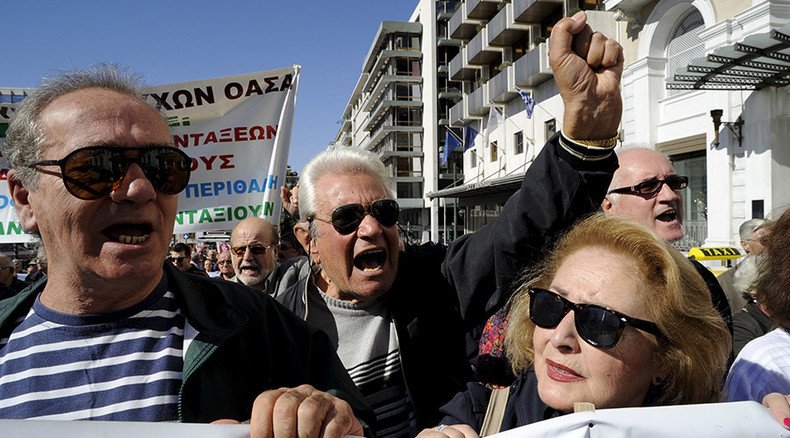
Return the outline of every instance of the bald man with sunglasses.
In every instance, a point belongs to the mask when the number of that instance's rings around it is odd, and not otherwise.
[[[280,263],[278,259],[278,255],[280,248],[279,228],[267,220],[255,217],[251,217],[243,220],[236,225],[231,234],[231,257],[235,275],[231,280],[245,285],[275,297],[297,280],[296,274],[307,261],[306,257],[299,257]]]
[[[192,160],[174,146],[166,119],[142,99],[135,78],[107,65],[92,70],[67,72],[31,92],[19,106],[8,129],[2,155],[9,159],[8,182],[22,228],[39,237],[49,262],[48,278],[0,303],[0,418],[39,419],[212,422],[250,420],[252,436],[328,436],[361,435],[368,409],[324,334],[308,327],[265,295],[235,283],[184,274],[163,259],[173,232],[178,194],[188,185]]]
[[[438,424],[438,409],[472,378],[471,360],[476,356],[477,338],[487,317],[507,301],[521,269],[539,260],[552,239],[579,218],[596,210],[617,165],[613,150],[622,109],[619,86],[623,62],[622,47],[586,26],[586,14],[580,13],[553,27],[551,65],[566,108],[563,132],[549,141],[527,171],[520,190],[507,201],[499,217],[479,231],[459,238],[446,247],[432,243],[403,246],[398,233],[399,208],[388,171],[377,156],[356,149],[340,148],[320,154],[304,168],[299,181],[299,222],[294,232],[307,252],[313,267],[305,267],[298,283],[277,298],[284,305],[329,335],[350,375],[377,413],[377,424],[387,426],[377,436],[414,436],[421,428]]]
[[[669,243],[673,243],[685,237],[682,225],[684,216],[683,205],[683,191],[688,185],[688,178],[677,174],[668,157],[653,149],[638,147],[618,151],[619,168],[614,173],[610,187],[601,203],[601,208],[605,214],[626,217],[642,224],[653,230],[657,236]],[[711,294],[712,302],[732,334],[733,330],[731,309],[725,293],[714,274],[698,262],[692,261],[695,267],[705,281]]]

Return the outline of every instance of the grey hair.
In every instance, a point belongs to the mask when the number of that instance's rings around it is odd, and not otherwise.
[[[608,193],[610,191],[622,187],[621,174],[616,171],[614,172],[609,188],[607,189],[607,194],[606,196],[612,204],[617,204],[621,195],[620,193]],[[616,152],[618,157],[625,153],[636,150],[647,150],[660,154],[671,166],[671,160],[668,155],[648,146],[640,145],[631,145],[620,148]]]
[[[741,241],[749,241],[755,231],[762,227],[768,222],[766,219],[755,218],[746,221],[741,224],[739,228],[739,236]]]
[[[7,130],[2,152],[8,159],[10,168],[16,171],[14,178],[30,190],[37,190],[38,173],[25,165],[40,160],[42,148],[46,140],[39,119],[41,112],[57,98],[72,92],[88,88],[103,88],[143,100],[140,90],[141,79],[138,75],[120,70],[116,65],[101,64],[88,69],[65,71],[53,77],[42,80],[41,86],[30,93],[18,106]]]
[[[317,209],[316,188],[317,181],[325,175],[368,175],[377,180],[388,194],[394,198],[395,194],[391,187],[391,180],[384,165],[378,156],[370,152],[355,148],[339,148],[320,153],[309,162],[305,167],[299,181],[299,198],[300,220],[305,222],[315,216]]]

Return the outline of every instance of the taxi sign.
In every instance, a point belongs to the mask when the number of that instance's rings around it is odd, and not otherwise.
[[[710,260],[734,260],[743,256],[738,249],[733,247],[694,247],[689,250],[688,255],[690,259],[699,261]]]

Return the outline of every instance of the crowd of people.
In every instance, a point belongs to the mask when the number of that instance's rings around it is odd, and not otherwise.
[[[398,233],[399,208],[387,170],[375,155],[353,148],[319,153],[304,169],[298,186],[281,191],[288,218],[286,227],[255,217],[237,223],[226,251],[171,243],[178,195],[189,182],[191,160],[173,145],[166,120],[141,99],[136,79],[110,66],[63,73],[32,92],[17,108],[2,151],[9,161],[8,184],[22,227],[39,238],[47,276],[29,284],[15,283],[13,262],[0,256],[0,281],[8,297],[0,302],[0,418],[209,422],[248,422],[254,436],[482,436],[573,412],[577,403],[591,403],[597,408],[657,406],[749,399],[765,403],[779,421],[790,427],[789,377],[783,374],[790,357],[788,286],[790,266],[781,253],[790,237],[790,212],[773,224],[760,223],[743,234],[753,274],[737,284],[776,329],[754,339],[733,358],[733,312],[739,315],[713,274],[670,246],[683,236],[682,190],[689,183],[661,153],[640,147],[614,152],[622,110],[620,91],[623,57],[621,45],[589,29],[584,12],[560,20],[551,31],[550,63],[564,104],[563,130],[547,142],[494,222],[449,244],[405,245]]]

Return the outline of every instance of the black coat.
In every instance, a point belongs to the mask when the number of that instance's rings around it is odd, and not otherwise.
[[[555,238],[579,219],[596,211],[608,187],[617,164],[616,156],[609,150],[575,149],[555,136],[546,145],[525,174],[520,189],[510,197],[497,219],[476,232],[462,236],[447,246],[429,243],[418,246],[409,246],[401,253],[395,282],[384,298],[395,320],[404,377],[416,411],[419,427],[438,425],[438,409],[473,379],[472,361],[477,355],[477,343],[485,320],[504,304],[514,291],[513,284],[524,268],[540,260]],[[305,318],[308,293],[318,293],[309,276],[304,276],[276,299],[301,317]]]

